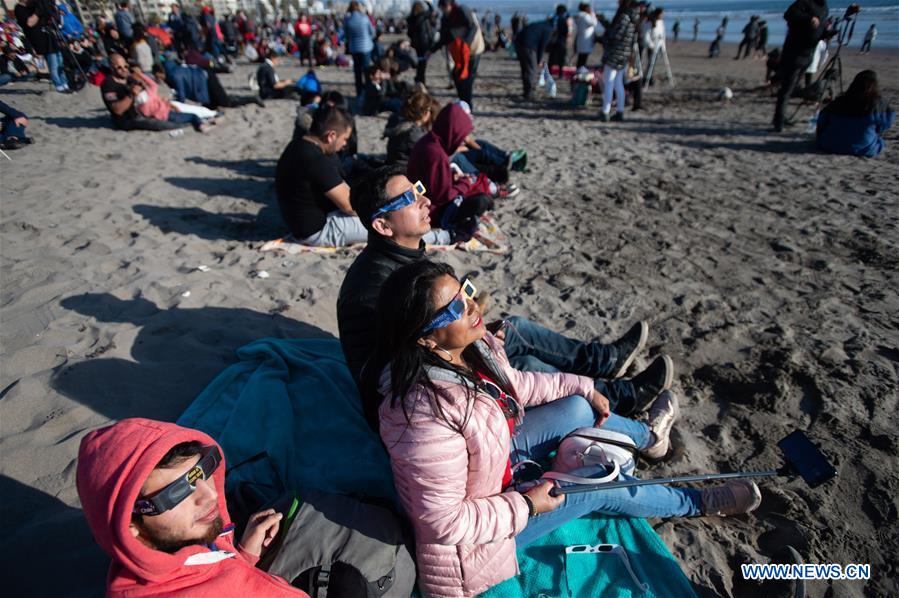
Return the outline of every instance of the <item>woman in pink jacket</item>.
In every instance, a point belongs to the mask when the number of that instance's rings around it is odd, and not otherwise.
[[[422,260],[399,269],[383,285],[377,306],[378,332],[377,347],[363,378],[370,386],[376,383],[383,400],[379,409],[381,438],[388,449],[400,501],[415,529],[419,586],[426,596],[472,596],[518,573],[516,550],[570,520],[592,512],[633,517],[662,517],[746,513],[760,504],[759,490],[751,481],[736,481],[703,491],[658,485],[551,497],[552,482],[544,482],[525,491],[517,492],[510,469],[521,460],[545,460],[566,434],[580,427],[596,425],[630,436],[645,457],[664,458],[669,448],[669,433],[678,413],[676,396],[666,391],[652,405],[647,425],[611,414],[605,397],[596,391],[590,378],[563,373],[522,372],[511,368],[499,340],[485,331],[470,281],[458,281],[451,267]]]

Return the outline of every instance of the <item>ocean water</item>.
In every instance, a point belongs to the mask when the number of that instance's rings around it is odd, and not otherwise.
[[[677,19],[681,24],[680,39],[692,40],[693,23],[695,18],[700,19],[698,40],[711,41],[718,26],[725,15],[729,18],[725,38],[726,42],[739,43],[742,38],[742,29],[752,15],[760,15],[769,25],[769,49],[782,44],[786,31],[786,24],[782,15],[792,2],[783,0],[653,0],[654,5],[665,9],[665,20],[669,41],[672,37],[671,28]],[[873,47],[899,47],[899,0],[866,0],[859,3],[862,9],[854,29],[854,34],[849,44],[850,48],[860,48],[865,32],[873,22],[879,31]],[[501,14],[507,26],[509,17],[515,12],[527,15],[530,21],[544,18],[554,11],[554,7],[561,3],[567,5],[571,13],[575,14],[579,1],[555,2],[544,0],[461,0],[482,15],[487,11]],[[592,3],[596,14],[604,13],[610,20],[617,7],[617,0],[597,0]],[[832,16],[842,16],[850,2],[846,0],[829,1]]]

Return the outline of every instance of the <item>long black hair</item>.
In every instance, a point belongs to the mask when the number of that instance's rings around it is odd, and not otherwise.
[[[874,70],[865,70],[858,73],[853,80],[846,92],[834,101],[832,109],[834,113],[844,116],[867,116],[877,110],[881,102],[881,98],[877,76]]]
[[[363,369],[362,380],[366,417],[370,424],[376,424],[378,407],[383,399],[389,398],[392,406],[400,403],[407,421],[411,421],[414,406],[406,402],[405,398],[414,387],[421,386],[428,395],[432,413],[454,431],[461,432],[467,423],[480,381],[474,371],[446,361],[418,342],[422,335],[422,331],[443,306],[434,303],[433,291],[438,280],[445,275],[456,277],[453,268],[449,265],[423,260],[402,267],[391,274],[381,289],[376,308],[377,332],[375,350]],[[454,399],[437,387],[428,374],[428,368],[440,367],[458,375],[466,389],[466,415],[461,423],[453,421],[446,412],[443,406]],[[474,369],[488,374],[495,379],[499,377],[474,348],[469,345],[463,353],[464,360]],[[390,374],[390,387],[384,398],[379,392],[378,385],[382,372],[388,366]]]

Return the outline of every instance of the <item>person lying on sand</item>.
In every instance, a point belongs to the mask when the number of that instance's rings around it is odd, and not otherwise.
[[[113,558],[107,577],[106,596],[224,596],[307,597],[296,582],[305,565],[331,565],[326,559],[340,560],[354,566],[362,576],[383,580],[378,568],[364,556],[388,551],[397,558],[391,590],[410,595],[415,572],[409,554],[386,539],[368,538],[357,531],[367,521],[377,521],[386,528],[396,517],[385,509],[352,499],[313,491],[300,491],[301,505],[290,520],[273,508],[250,514],[239,542],[225,500],[225,464],[221,449],[212,438],[202,432],[159,421],[133,418],[88,433],[80,444],[76,477],[77,489],[84,513],[97,544]],[[345,569],[336,577],[345,580]]]
[[[340,341],[351,373],[358,384],[362,378],[363,367],[372,354],[375,342],[375,304],[382,285],[391,273],[404,265],[425,259],[425,247],[432,224],[426,212],[429,199],[418,193],[400,167],[388,166],[374,171],[352,189],[351,201],[353,208],[369,231],[367,246],[351,265],[341,286],[337,302],[337,313]],[[619,339],[610,344],[577,341],[556,333],[522,317],[511,316],[497,336],[505,341],[505,351],[514,366],[521,370],[547,372],[565,371],[593,378],[595,388],[610,400],[614,411],[622,416],[644,412],[661,392],[669,388],[673,381],[673,365],[670,357],[663,355],[655,359],[647,369],[630,379],[621,379],[645,345],[648,335],[648,324],[638,321]],[[376,405],[380,399],[363,396],[364,411],[370,423],[376,427]],[[448,234],[444,231],[436,231],[437,237]]]
[[[227,93],[215,73],[193,66],[183,66],[172,60],[167,60],[162,64],[154,64],[153,69],[153,74],[156,80],[170,86],[178,102],[194,101],[210,109],[225,108],[231,108],[249,104],[255,104],[265,108],[265,102],[257,96],[232,96]]]
[[[111,70],[110,76],[106,77],[101,86],[101,94],[104,102],[111,115],[114,127],[124,131],[137,130],[161,131],[181,128],[187,124],[192,124],[197,131],[205,131],[207,127],[196,115],[183,113],[173,110],[168,111],[166,119],[143,117],[136,108],[150,98],[146,83],[140,75],[133,74],[125,58],[119,54],[112,54],[109,59]]]
[[[672,517],[743,514],[758,508],[762,497],[753,481],[739,480],[703,490],[655,485],[555,496],[549,494],[555,483],[547,480],[526,488],[513,481],[512,467],[525,460],[544,461],[566,435],[578,428],[595,426],[629,436],[644,457],[661,459],[669,448],[669,434],[678,415],[678,398],[670,391],[663,392],[652,404],[646,424],[611,414],[607,398],[595,389],[591,378],[564,373],[523,372],[512,367],[500,341],[486,330],[469,280],[459,281],[451,266],[418,260],[393,272],[383,285],[375,311],[376,345],[368,367],[376,376],[365,375],[368,397],[377,392],[382,400],[377,410],[380,436],[388,452],[400,501],[414,528],[420,588],[425,595],[473,596],[517,574],[516,550],[570,521],[590,513],[630,517]],[[576,469],[578,476],[606,473],[602,465]]]

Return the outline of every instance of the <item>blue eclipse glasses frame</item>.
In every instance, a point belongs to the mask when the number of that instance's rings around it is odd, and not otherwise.
[[[141,515],[156,516],[174,508],[192,494],[196,489],[197,481],[210,479],[212,475],[222,461],[222,456],[217,446],[205,446],[202,450],[201,457],[197,464],[183,475],[160,490],[149,496],[137,499],[134,504],[132,513]]]
[[[426,188],[420,181],[416,181],[413,185],[413,187],[402,194],[392,199],[386,204],[374,212],[371,217],[372,222],[379,217],[383,216],[390,212],[399,210],[414,204],[417,200],[417,196],[423,196],[426,192]]]
[[[467,278],[462,281],[460,290],[454,298],[447,305],[440,309],[432,320],[422,331],[422,336],[433,330],[445,327],[460,319],[465,312],[467,299],[473,301],[477,291],[476,286]]]

